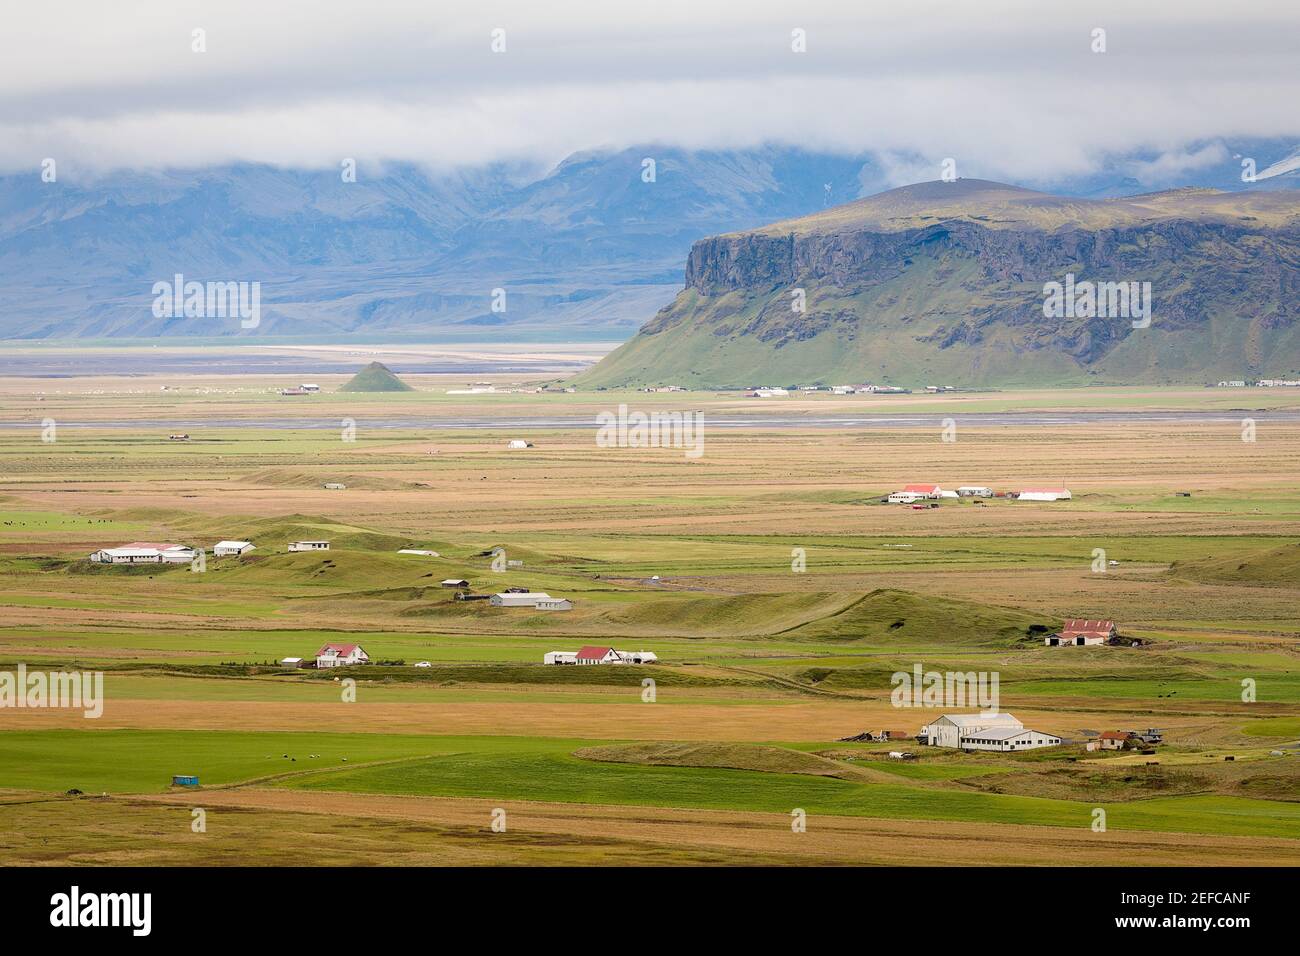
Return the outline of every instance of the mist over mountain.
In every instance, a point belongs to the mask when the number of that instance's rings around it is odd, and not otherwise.
[[[718,153],[650,146],[575,154],[545,173],[503,163],[436,174],[410,165],[358,169],[354,183],[334,171],[306,171],[245,164],[194,171],[120,173],[90,181],[64,174],[47,183],[37,173],[0,177],[0,339],[57,339],[177,337],[417,338],[427,340],[616,340],[628,337],[680,292],[682,270],[697,239],[817,212],[885,189],[901,166],[927,168],[921,157],[842,156],[778,146]],[[1194,170],[1161,171],[1158,156],[1136,155],[1108,160],[1098,172],[1053,184],[1059,194],[1094,197],[1121,195],[1157,186],[1198,185],[1234,190],[1294,188],[1300,183],[1300,153],[1287,141],[1201,144]],[[178,275],[195,282],[260,281],[262,319],[254,329],[225,317],[155,316],[153,285]],[[1241,157],[1252,157],[1261,177],[1255,184],[1242,182]]]

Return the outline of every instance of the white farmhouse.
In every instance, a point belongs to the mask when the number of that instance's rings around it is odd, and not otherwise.
[[[360,645],[353,644],[327,643],[316,653],[316,668],[329,668],[369,662],[369,656]]]
[[[623,663],[623,657],[611,647],[603,646],[584,646],[576,653],[576,664],[581,665],[590,665]]]
[[[226,540],[217,543],[213,549],[213,553],[214,557],[234,556],[239,556],[255,549],[255,547],[251,542],[245,541],[238,541]]]
[[[544,653],[544,664],[549,665],[571,665],[577,663],[577,652],[555,651]]]
[[[318,540],[313,541],[299,541],[290,543],[288,547],[288,552],[303,552],[325,550],[329,550],[330,545],[328,541]]]

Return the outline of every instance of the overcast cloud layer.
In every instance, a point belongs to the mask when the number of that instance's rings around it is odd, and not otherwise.
[[[843,152],[874,151],[898,182],[937,178],[940,160],[954,156],[961,174],[1030,182],[1089,172],[1111,154],[1149,148],[1165,173],[1223,161],[1222,150],[1189,147],[1217,137],[1300,136],[1300,5],[1293,0],[1253,0],[1247,7],[1205,0],[1075,3],[1036,0],[862,0],[775,2],[471,2],[248,0],[81,0],[8,9],[0,38],[0,172],[38,171],[44,157],[56,158],[61,174],[216,165],[240,160],[310,168],[400,160],[440,169],[503,160],[550,164],[577,150],[657,142],[690,148],[735,148],[773,142]],[[806,30],[807,53],[791,51],[794,29]],[[505,53],[491,52],[492,30],[505,29]],[[1094,28],[1105,29],[1106,53],[1092,52]],[[192,52],[194,29],[206,30],[206,53]]]

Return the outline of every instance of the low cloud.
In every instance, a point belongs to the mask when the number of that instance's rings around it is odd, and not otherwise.
[[[1300,137],[1300,72],[1294,68],[1300,21],[1293,4],[1271,0],[1230,12],[1210,0],[1182,2],[1163,16],[1128,3],[1094,3],[1082,12],[1011,0],[884,5],[828,2],[703,4],[666,1],[625,11],[607,3],[499,4],[484,13],[476,4],[364,3],[93,3],[35,7],[13,15],[0,55],[0,172],[36,171],[43,157],[58,159],[61,172],[101,174],[121,169],[189,168],[247,161],[306,168],[336,168],[345,157],[373,167],[392,159],[440,169],[502,161],[550,164],[575,151],[653,143],[712,150],[778,143],[846,153],[876,152],[889,179],[899,182],[936,178],[941,160],[954,157],[959,174],[1034,183],[1099,170],[1111,156],[1142,150],[1152,157],[1133,170],[1141,181],[1224,161],[1223,148],[1191,145],[1222,137]],[[790,50],[794,28],[807,30],[807,53]],[[491,52],[491,30],[505,28],[506,53]],[[1092,53],[1092,30],[1106,29],[1107,52]],[[205,29],[205,53],[191,52],[194,29]]]

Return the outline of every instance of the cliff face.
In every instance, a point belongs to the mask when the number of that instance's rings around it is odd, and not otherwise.
[[[1300,199],[1258,194],[1235,206],[1220,194],[1200,191],[1115,202],[1060,201],[1027,191],[998,192],[996,204],[979,190],[956,208],[907,205],[892,195],[885,216],[868,199],[861,210],[700,240],[689,252],[683,292],[632,339],[583,378],[585,384],[669,383],[742,386],[761,381],[842,383],[884,378],[909,385],[934,375],[953,385],[1045,384],[1087,381],[1202,382],[1208,378],[1290,377],[1300,365]],[[1150,325],[1105,311],[1092,315],[1084,306],[1045,316],[1045,283],[1132,283],[1149,292]]]

